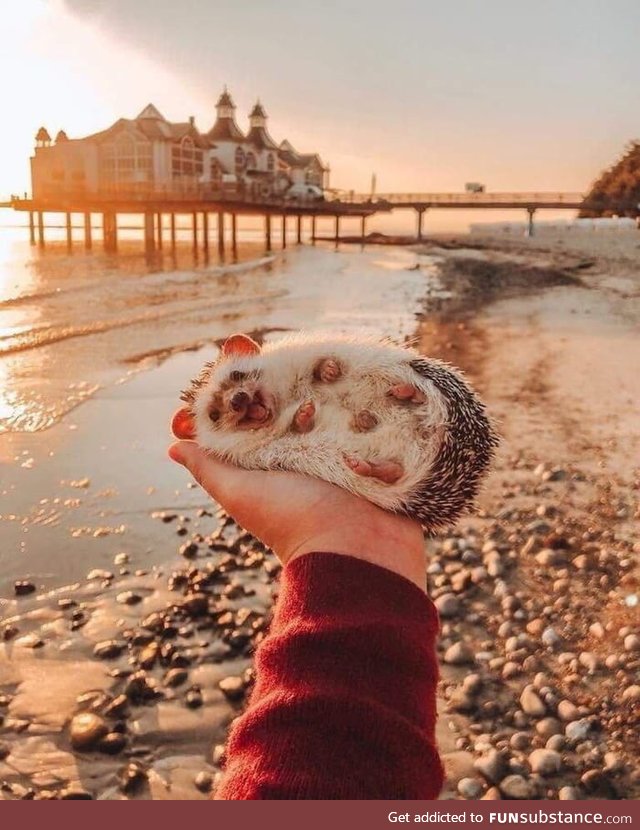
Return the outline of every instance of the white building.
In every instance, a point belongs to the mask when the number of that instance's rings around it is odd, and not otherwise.
[[[58,132],[54,144],[44,126],[37,132],[35,153],[31,160],[33,197],[38,200],[67,195],[77,196],[115,192],[143,194],[181,192],[215,196],[217,191],[243,198],[263,198],[284,193],[292,184],[306,183],[324,187],[328,169],[317,154],[298,154],[287,140],[277,144],[267,131],[267,114],[258,100],[249,115],[249,130],[245,135],[236,123],[234,103],[226,87],[216,104],[217,116],[215,123],[206,134],[198,132],[193,118],[177,123],[167,121],[154,105],[149,103],[135,119],[120,119],[107,129],[81,139],[69,139],[63,131]]]

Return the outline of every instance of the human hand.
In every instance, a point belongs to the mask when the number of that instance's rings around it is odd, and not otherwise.
[[[273,550],[283,564],[306,553],[323,551],[349,555],[382,566],[414,582],[421,590],[425,590],[425,558],[423,534],[419,524],[409,518],[387,512],[365,500],[322,480],[296,473],[280,471],[248,471],[217,459],[194,442],[193,423],[187,410],[181,409],[174,416],[172,426],[173,434],[181,440],[170,447],[169,457],[186,467],[203,489],[223,507],[236,522]]]

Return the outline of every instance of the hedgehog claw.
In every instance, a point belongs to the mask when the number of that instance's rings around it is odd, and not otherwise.
[[[353,456],[345,456],[345,462],[350,469],[358,475],[375,478],[384,483],[391,484],[396,482],[400,479],[404,472],[402,465],[394,461],[368,462]]]
[[[316,409],[313,401],[307,401],[299,406],[294,416],[292,426],[293,430],[300,433],[307,433],[313,429]]]
[[[388,395],[395,398],[400,401],[420,404],[426,402],[426,396],[422,391],[412,384],[405,383],[396,385],[389,390]]]
[[[342,374],[342,370],[337,361],[332,358],[324,358],[315,366],[313,374],[315,379],[323,382],[330,383],[334,382],[340,378]]]

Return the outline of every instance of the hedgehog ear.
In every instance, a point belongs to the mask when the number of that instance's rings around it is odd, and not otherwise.
[[[249,336],[242,334],[235,334],[228,338],[222,346],[222,353],[223,357],[238,356],[248,356],[260,353],[260,346]]]

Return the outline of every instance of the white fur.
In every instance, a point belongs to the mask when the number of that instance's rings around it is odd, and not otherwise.
[[[264,346],[259,354],[243,357],[233,356],[221,359],[215,366],[209,379],[198,391],[192,407],[195,417],[197,443],[218,455],[247,469],[284,469],[316,476],[360,495],[388,510],[399,510],[427,476],[439,449],[447,414],[446,400],[430,381],[417,374],[408,363],[420,356],[415,351],[378,340],[330,335],[314,336],[300,334],[289,336]],[[210,422],[208,410],[215,391],[233,369],[246,372],[257,369],[262,373],[258,384],[276,397],[278,417],[268,426],[251,430],[229,430]],[[395,460],[403,465],[404,475],[393,485],[355,474],[344,462],[344,454],[354,455],[367,461]],[[290,429],[297,408],[308,399],[314,401],[316,407],[315,426],[310,432],[302,435]],[[313,370],[318,360],[335,356],[344,368],[344,374],[334,384],[314,380]],[[399,383],[411,383],[424,392],[427,400],[424,404],[402,403],[387,395],[390,388]],[[379,424],[369,432],[354,432],[351,422],[354,414],[366,408],[379,418]]]

